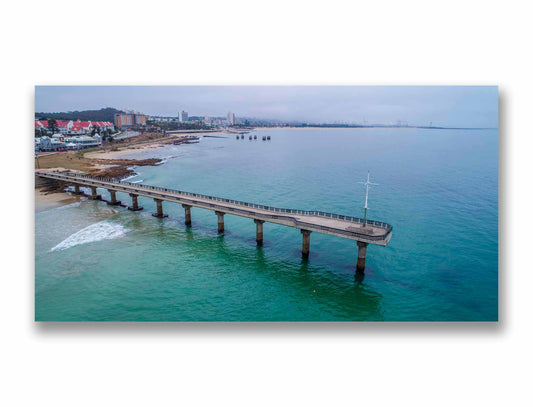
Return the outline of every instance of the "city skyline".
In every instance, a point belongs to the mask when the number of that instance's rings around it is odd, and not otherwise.
[[[400,121],[411,125],[465,127],[498,127],[498,88],[494,86],[436,86],[432,87],[390,86],[197,86],[102,86],[96,87],[74,86],[35,86],[35,112],[53,112],[98,109],[109,107],[133,109],[152,116],[178,117],[178,112],[184,110],[191,116],[225,116],[227,112],[235,112],[236,117],[250,117],[288,122],[335,123],[396,124]]]

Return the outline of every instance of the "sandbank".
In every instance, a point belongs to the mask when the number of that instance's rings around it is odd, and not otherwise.
[[[80,196],[79,196],[64,192],[44,192],[45,188],[35,188],[35,213],[43,212],[44,211],[77,202],[81,200]]]

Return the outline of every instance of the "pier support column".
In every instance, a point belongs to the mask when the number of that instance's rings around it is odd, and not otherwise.
[[[116,200],[116,191],[114,190],[108,190],[110,194],[111,198],[110,202],[107,202],[108,205],[111,205],[115,206],[120,204],[121,202]]]
[[[262,246],[263,244],[263,227],[264,221],[260,220],[254,219],[254,223],[256,224],[256,241],[258,246]]]
[[[138,195],[130,193],[131,194],[129,194],[132,199],[132,206],[128,207],[129,210],[134,211],[139,211],[143,209],[143,208],[138,206]]]
[[[218,233],[223,233],[224,231],[224,217],[225,213],[216,211],[217,212],[215,212],[218,217]]]
[[[190,205],[182,204],[183,209],[184,207],[185,215],[185,225],[187,226],[191,226],[192,222],[191,221],[191,207]]]
[[[93,200],[97,200],[101,198],[101,196],[97,194],[97,187],[95,187],[91,186],[91,194],[90,199]]]
[[[152,216],[160,218],[168,217],[169,216],[163,213],[162,200],[157,198],[154,198],[155,203],[156,201],[157,209],[157,213],[153,213]]]
[[[311,231],[306,230],[302,229],[301,231],[303,239],[302,242],[302,256],[303,258],[307,258],[309,257],[310,245],[310,235]]]
[[[57,187],[59,190],[59,191],[63,192],[65,190],[66,186],[65,182],[63,181],[57,181]]]
[[[80,195],[81,191],[80,193],[80,188],[79,184],[75,184],[74,187],[74,192],[76,195]]]
[[[366,248],[367,250],[368,243],[358,241],[357,243],[358,249],[358,257],[357,262],[356,273],[363,274],[364,274],[365,265],[366,257]]]

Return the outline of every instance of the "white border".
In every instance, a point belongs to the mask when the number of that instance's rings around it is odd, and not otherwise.
[[[92,406],[97,405],[341,405],[482,405],[531,403],[527,370],[531,363],[531,260],[529,242],[532,209],[529,194],[532,143],[530,117],[532,88],[529,40],[532,36],[529,11],[508,1],[505,6],[479,1],[328,2],[324,3],[276,1],[257,3],[240,1],[179,3],[170,1],[73,3],[53,1],[12,3],[3,7],[2,39],[3,195],[1,298],[3,320],[2,347],[2,405]],[[113,324],[46,325],[33,323],[33,207],[31,142],[34,85],[39,84],[166,84],[221,84],[500,85],[500,263],[500,322],[496,324],[168,324],[149,325]]]

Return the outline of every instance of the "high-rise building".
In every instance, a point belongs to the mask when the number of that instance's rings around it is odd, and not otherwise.
[[[136,113],[120,113],[114,115],[114,122],[115,126],[120,128],[125,127],[142,126],[146,126],[146,117],[144,114]]]
[[[234,113],[229,112],[227,115],[227,118],[230,125],[234,125],[235,123],[235,117]]]
[[[125,127],[129,127],[134,125],[134,116],[131,114],[119,113],[121,114],[115,114],[114,117],[114,122],[115,126],[120,128]]]
[[[182,122],[187,122],[188,120],[188,114],[187,112],[182,110],[182,111],[179,112],[179,121]]]
[[[143,114],[134,114],[134,119],[135,125],[140,126],[145,126],[146,124],[146,116]]]

